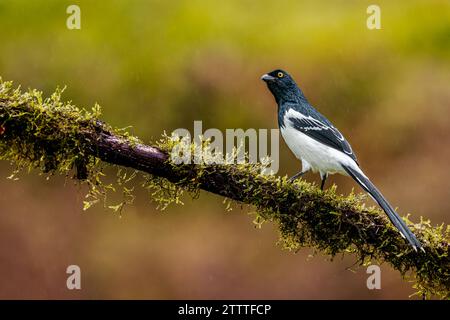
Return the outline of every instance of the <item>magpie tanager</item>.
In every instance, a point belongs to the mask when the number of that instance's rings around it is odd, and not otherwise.
[[[268,88],[273,95],[278,106],[278,123],[284,140],[293,153],[302,163],[302,170],[289,180],[293,181],[308,171],[319,172],[322,180],[321,187],[322,191],[328,174],[338,173],[352,177],[379,205],[386,213],[393,224],[414,249],[415,251],[419,249],[424,250],[421,244],[405,223],[381,193],[363,172],[359,166],[357,159],[350,145],[344,137],[333,125],[330,121],[316,110],[308,101],[301,90],[293,79],[287,72],[278,69],[263,75],[261,79],[267,84]]]

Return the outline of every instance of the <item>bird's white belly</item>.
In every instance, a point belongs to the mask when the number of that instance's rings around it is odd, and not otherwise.
[[[350,165],[354,163],[353,159],[333,148],[327,146],[309,137],[291,126],[287,125],[286,127],[281,127],[281,133],[286,143],[296,157],[302,161],[304,171],[308,169],[304,167],[309,164],[314,173],[318,171],[322,174],[331,174],[338,173],[347,175],[346,171],[342,168],[341,163],[344,164]]]

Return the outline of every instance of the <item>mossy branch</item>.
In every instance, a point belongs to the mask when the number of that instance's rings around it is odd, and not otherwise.
[[[135,169],[145,173],[143,186],[151,190],[154,197],[162,197],[163,202],[178,201],[179,195],[184,189],[195,195],[201,189],[256,208],[255,222],[272,221],[279,226],[281,240],[285,247],[294,250],[304,247],[311,247],[332,257],[338,254],[351,253],[356,255],[360,264],[387,262],[413,283],[418,293],[446,298],[450,297],[449,228],[441,225],[434,228],[427,219],[415,224],[406,219],[410,227],[426,248],[426,253],[415,253],[378,208],[365,206],[363,202],[364,196],[352,194],[346,197],[337,194],[334,187],[322,192],[315,186],[301,180],[292,185],[285,178],[260,174],[261,165],[174,165],[168,155],[175,142],[166,137],[150,146],[121,130],[114,129],[99,120],[100,111],[97,105],[91,111],[81,110],[67,102],[61,102],[61,90],[57,90],[50,98],[44,99],[41,93],[35,90],[24,92],[19,88],[13,89],[11,82],[0,81],[0,159],[8,160],[19,168],[37,168],[46,173],[58,172],[67,174],[75,170],[74,178],[84,180],[91,188],[89,196],[94,197],[104,192],[100,177],[102,169],[99,159],[106,163]],[[119,184],[123,185],[134,177],[120,174]],[[124,187],[125,193],[129,198],[132,188]]]

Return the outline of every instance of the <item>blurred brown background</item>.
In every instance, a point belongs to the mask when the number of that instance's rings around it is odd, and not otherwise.
[[[201,1],[60,1],[0,0],[0,76],[24,87],[39,88],[49,95],[57,85],[67,85],[65,97],[80,106],[91,107],[96,101],[103,106],[104,120],[118,127],[133,125],[132,132],[148,142],[179,127],[192,128],[194,120],[203,120],[203,128],[275,128],[277,124],[274,100],[259,78],[265,72],[281,67],[291,72],[313,104],[336,124],[350,141],[364,169],[401,214],[411,213],[414,222],[422,215],[431,219],[434,224],[449,223],[450,198],[450,126],[450,3],[446,1],[377,1],[381,8],[381,30],[367,30],[366,25],[368,1]],[[157,211],[145,192],[138,191],[135,203],[125,208],[122,217],[98,206],[83,213],[84,189],[61,176],[46,180],[35,172],[20,175],[19,181],[6,180],[12,169],[8,162],[0,164],[0,289],[0,298],[180,298],[211,298],[362,299],[407,298],[414,290],[387,266],[382,266],[382,290],[368,291],[364,267],[349,272],[354,257],[336,257],[332,263],[320,255],[307,259],[313,250],[306,248],[296,254],[280,249],[275,226],[268,224],[256,230],[247,209],[226,212],[220,197],[204,193],[195,202],[187,198],[185,206],[172,206],[163,212]],[[82,273],[82,291],[67,291],[65,269],[72,264],[80,265]],[[281,175],[295,173],[300,164],[281,141]],[[81,9],[81,30],[67,30],[66,7],[77,3]],[[349,178],[333,176],[332,180],[344,194],[357,187]],[[307,179],[318,181],[316,176],[308,175]]]

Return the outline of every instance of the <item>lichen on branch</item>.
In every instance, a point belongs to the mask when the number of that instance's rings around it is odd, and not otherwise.
[[[176,142],[165,135],[152,146],[143,144],[139,139],[130,135],[124,130],[116,129],[99,120],[101,110],[97,105],[88,112],[60,99],[62,90],[57,90],[48,98],[43,98],[42,93],[35,90],[23,91],[19,88],[13,88],[12,83],[0,81],[0,159],[10,161],[16,169],[37,169],[44,174],[61,173],[87,184],[90,190],[85,203],[85,208],[102,201],[113,210],[120,211],[126,203],[132,203],[134,187],[138,185],[148,190],[152,199],[157,201],[163,209],[172,202],[182,203],[182,195],[184,191],[195,197],[203,190],[222,196],[231,201],[255,206],[255,223],[273,222],[279,226],[281,243],[284,247],[295,251],[303,247],[310,247],[331,257],[341,254],[353,254],[362,265],[372,262],[387,263],[412,282],[418,294],[435,295],[444,298],[450,298],[449,226],[433,226],[430,221],[422,218],[420,223],[413,224],[406,218],[407,223],[426,248],[426,253],[415,253],[378,208],[364,206],[364,196],[352,194],[345,196],[337,194],[335,186],[323,192],[314,185],[301,180],[291,184],[286,178],[261,174],[263,164],[220,165],[216,164],[189,164],[177,165],[170,161],[169,153]],[[122,190],[123,202],[110,206],[104,201],[109,190]],[[117,167],[117,180],[111,184],[103,183],[105,165]]]

